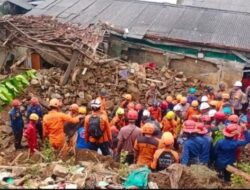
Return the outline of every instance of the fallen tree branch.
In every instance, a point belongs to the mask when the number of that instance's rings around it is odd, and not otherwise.
[[[226,168],[227,171],[231,173],[235,174],[242,177],[249,182],[250,182],[250,175],[234,167],[230,165],[229,164]]]

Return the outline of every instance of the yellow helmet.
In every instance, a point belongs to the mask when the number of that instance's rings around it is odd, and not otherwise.
[[[161,139],[164,144],[167,145],[172,145],[174,142],[174,138],[172,134],[173,133],[168,132],[164,132]]]
[[[40,118],[39,117],[37,114],[33,113],[29,116],[30,121],[31,120],[36,121]]]
[[[79,107],[78,112],[78,113],[82,114],[86,114],[87,112],[87,111],[86,107],[82,106],[83,107]]]
[[[181,101],[182,97],[181,93],[180,95],[179,93],[176,97],[177,102],[178,101]]]
[[[175,113],[173,111],[169,111],[166,115],[166,118],[169,120],[173,119],[175,117]]]
[[[125,112],[123,108],[119,107],[116,112],[116,115],[123,115]]]

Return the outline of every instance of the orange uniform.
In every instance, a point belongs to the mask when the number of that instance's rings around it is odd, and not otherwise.
[[[166,169],[169,166],[174,163],[178,163],[179,161],[179,156],[177,152],[168,148],[161,148],[156,151],[153,157],[153,162],[151,164],[151,168],[159,171],[162,170]]]
[[[173,120],[168,120],[165,116],[161,123],[162,125],[162,131],[165,132],[170,132],[172,133],[175,138],[176,136],[176,131],[177,123],[176,121],[172,119]]]
[[[192,120],[193,116],[195,115],[199,115],[199,110],[192,107],[189,107],[187,111],[186,120]]]
[[[111,121],[110,125],[112,126],[116,126],[119,130],[120,129],[125,126],[125,124],[124,117],[120,117],[116,115]]]
[[[161,112],[161,110],[158,106],[156,109],[152,107],[148,107],[150,108],[148,109],[150,113],[151,117],[152,117],[159,122],[160,122],[162,117]]]
[[[44,137],[48,137],[49,139],[49,141],[53,148],[57,149],[62,148],[65,142],[65,138],[64,127],[65,122],[76,123],[80,122],[79,121],[79,118],[75,117],[76,118],[73,118],[70,116],[61,112],[58,112],[53,110],[51,111],[43,117],[43,129]]]
[[[98,143],[100,144],[106,142],[111,142],[112,140],[112,136],[109,121],[107,116],[101,112],[94,112],[91,114],[86,116],[84,125],[85,129],[85,140],[88,142],[94,143]],[[100,117],[100,127],[103,133],[103,136],[101,138],[97,139],[95,138],[90,136],[89,131],[89,121],[91,116],[96,116]]]
[[[153,160],[153,156],[155,152],[158,148],[159,142],[159,140],[154,137],[139,136],[135,142],[134,148],[136,151],[138,156],[137,157],[137,164],[142,165],[148,165],[150,168],[150,165]]]

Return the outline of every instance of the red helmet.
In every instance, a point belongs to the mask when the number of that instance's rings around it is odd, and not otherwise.
[[[138,103],[138,104],[135,105],[135,110],[138,111],[142,110],[143,108],[143,106],[142,105]]]
[[[231,115],[228,117],[228,121],[232,122],[233,123],[238,123],[239,121],[239,117],[236,115]]]
[[[36,105],[40,103],[39,102],[38,98],[34,97],[32,97],[30,101],[30,102],[32,105]]]
[[[202,134],[203,135],[208,133],[208,129],[206,127],[203,123],[196,123],[196,127],[197,131],[198,134]]]
[[[167,101],[162,101],[161,104],[161,109],[167,109],[168,108],[168,104]]]
[[[183,131],[187,133],[195,133],[196,131],[196,122],[195,122],[191,120],[186,120],[183,125]]]
[[[134,110],[129,110],[127,114],[127,118],[130,120],[137,120],[138,116],[138,112]]]
[[[211,121],[211,119],[208,115],[205,115],[201,116],[201,121],[203,122],[207,122]]]
[[[21,103],[18,99],[14,99],[12,102],[12,106],[17,107],[21,105]]]
[[[232,124],[228,125],[228,126],[224,128],[223,132],[224,136],[228,137],[232,137],[238,134],[239,133],[238,128],[239,130],[239,126],[236,124]]]
[[[225,120],[225,114],[222,112],[216,112],[214,117],[215,117],[216,120],[221,120],[221,121]]]

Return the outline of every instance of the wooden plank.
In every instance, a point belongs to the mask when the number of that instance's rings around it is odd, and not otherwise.
[[[63,77],[60,82],[61,85],[65,85],[67,82],[71,73],[71,72],[75,67],[78,61],[78,59],[81,54],[78,52],[80,51],[74,50],[73,53],[71,60]]]

